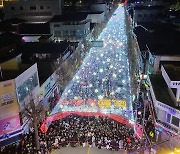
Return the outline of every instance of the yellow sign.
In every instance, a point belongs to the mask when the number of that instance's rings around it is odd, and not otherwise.
[[[111,106],[111,101],[109,100],[98,100],[98,106],[101,108],[110,108]]]
[[[115,107],[118,108],[122,107],[126,107],[126,101],[124,100],[112,100],[112,102],[113,102]]]
[[[101,99],[103,100],[98,100],[98,106],[101,108],[109,108],[112,106],[110,105],[114,105],[116,108],[125,107],[126,107],[126,101],[124,100],[107,100],[109,99],[105,100]]]
[[[174,154],[180,154],[180,147],[176,147],[178,148],[174,148]]]
[[[14,116],[18,114],[19,114],[19,108],[16,95],[15,85],[14,80],[10,80],[6,81],[0,82],[0,114],[1,112],[0,116],[0,120],[10,117]]]

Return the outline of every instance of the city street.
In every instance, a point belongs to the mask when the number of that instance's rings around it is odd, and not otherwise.
[[[129,68],[127,38],[126,31],[125,16],[124,7],[118,7],[114,14],[112,16],[104,29],[97,40],[103,41],[103,47],[93,47],[90,51],[86,56],[84,60],[82,65],[77,72],[70,83],[66,87],[59,102],[52,112],[51,115],[62,111],[90,111],[95,112],[99,111],[103,113],[113,113],[124,117],[133,121],[134,119],[132,111],[132,101],[131,92],[130,77]],[[118,103],[112,103],[107,100],[118,100]],[[94,104],[89,106],[89,101],[94,102]],[[124,105],[121,105],[123,101]],[[101,100],[101,102],[98,101]]]
[[[126,152],[122,150],[123,151],[117,151],[119,152],[115,151],[112,151],[104,149],[93,148],[87,147],[82,148],[84,147],[78,147],[74,148],[70,147],[66,147],[64,148],[58,149],[53,151],[51,154],[124,154],[128,153]]]

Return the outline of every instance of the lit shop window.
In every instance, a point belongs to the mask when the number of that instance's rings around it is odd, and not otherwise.
[[[25,81],[21,86],[17,88],[18,98],[20,102],[23,101],[26,96],[30,94],[28,93],[33,90],[38,84],[37,73],[35,73],[35,74]]]

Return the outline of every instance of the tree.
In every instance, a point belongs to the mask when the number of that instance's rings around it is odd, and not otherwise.
[[[34,133],[36,147],[37,151],[40,149],[40,146],[38,132],[38,124],[40,120],[41,116],[40,118],[40,114],[43,110],[44,115],[45,113],[44,107],[42,104],[42,108],[41,110],[37,110],[37,107],[35,106],[33,97],[31,91],[29,95],[30,101],[30,108],[26,108],[25,110],[27,111],[27,116],[32,119],[33,129],[34,127],[34,131],[35,135]]]

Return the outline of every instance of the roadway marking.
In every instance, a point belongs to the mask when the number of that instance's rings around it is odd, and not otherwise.
[[[87,154],[90,154],[90,147],[88,147]]]

